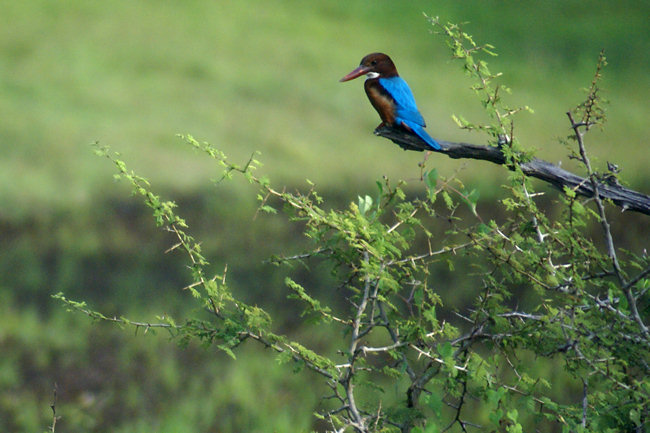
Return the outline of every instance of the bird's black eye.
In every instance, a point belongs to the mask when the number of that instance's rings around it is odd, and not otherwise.
[[[372,66],[374,66],[378,63],[377,62],[376,60],[372,60],[371,63]]]

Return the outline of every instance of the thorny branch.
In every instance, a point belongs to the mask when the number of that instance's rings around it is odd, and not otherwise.
[[[578,122],[575,121],[571,112],[567,112],[568,117],[579,149],[579,153],[588,175],[588,180],[591,184],[593,192],[593,197],[597,207],[601,225],[603,230],[608,255],[611,261],[614,272],[618,279],[627,299],[633,319],[635,320],[643,334],[647,337],[649,332],[638,311],[637,302],[632,292],[631,287],[625,277],[619,263],[604,205],[599,191],[601,186],[597,181],[585,148],[584,137],[585,134],[591,124],[589,115],[590,111],[588,106],[585,116],[582,121]],[[590,94],[595,93],[593,86]],[[587,101],[593,101],[590,97]]]
[[[352,333],[350,339],[350,346],[348,351],[350,357],[349,364],[346,375],[341,382],[345,389],[348,405],[348,410],[353,421],[352,425],[360,432],[367,432],[365,421],[362,417],[356,405],[353,380],[355,373],[354,365],[358,354],[357,349],[360,342],[359,338],[362,319],[366,311],[366,307],[369,299],[370,289],[371,283],[369,277],[366,277],[363,294],[354,319],[352,329]],[[364,251],[364,261],[369,261],[368,253]]]

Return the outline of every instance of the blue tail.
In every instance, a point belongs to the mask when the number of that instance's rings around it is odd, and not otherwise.
[[[441,145],[431,137],[429,135],[421,125],[401,119],[397,119],[405,124],[418,136],[429,145],[432,149],[437,150],[441,150]]]

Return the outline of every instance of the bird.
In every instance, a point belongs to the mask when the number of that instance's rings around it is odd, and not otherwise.
[[[340,79],[340,82],[350,81],[363,75],[367,76],[364,84],[364,88],[370,102],[378,113],[382,121],[378,128],[387,125],[393,127],[400,127],[416,135],[428,145],[427,150],[441,150],[441,145],[424,130],[426,124],[417,107],[413,94],[407,83],[399,75],[395,65],[388,55],[379,52],[369,54],[362,58],[359,66]]]

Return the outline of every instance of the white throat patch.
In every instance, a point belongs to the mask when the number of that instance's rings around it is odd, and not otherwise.
[[[380,75],[379,73],[375,72],[371,72],[367,73],[367,79],[374,79],[379,77]]]

